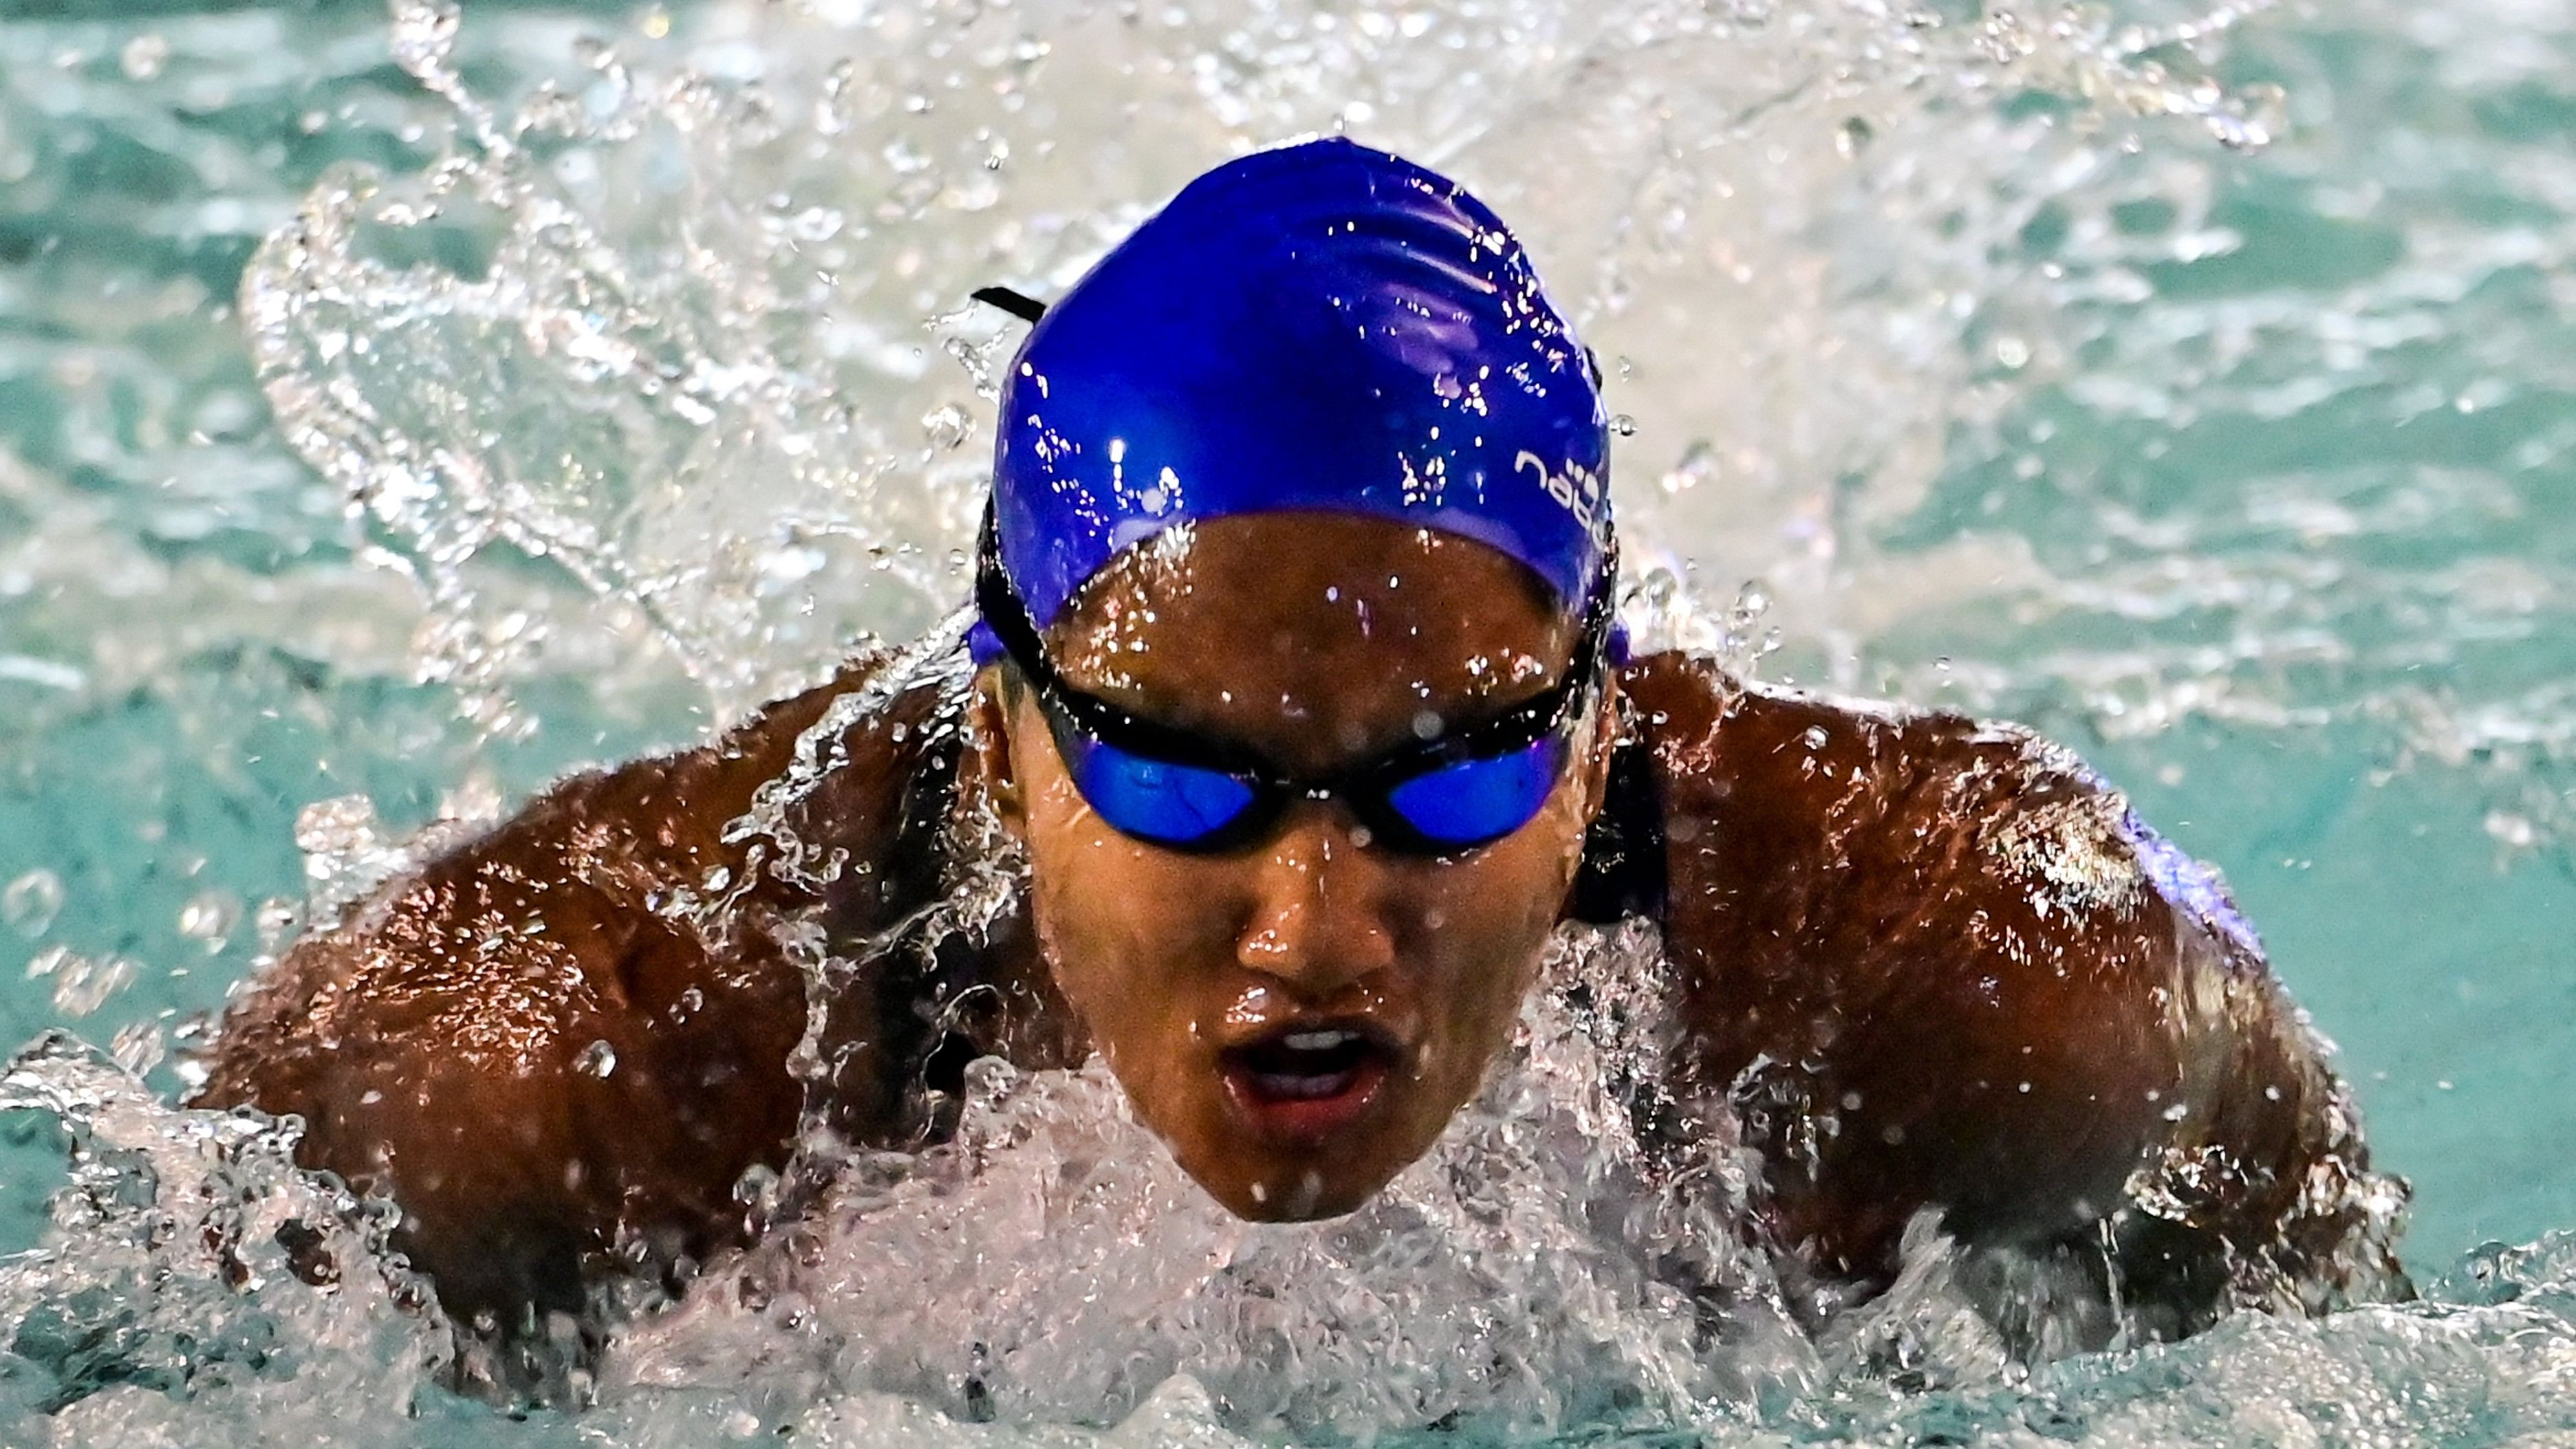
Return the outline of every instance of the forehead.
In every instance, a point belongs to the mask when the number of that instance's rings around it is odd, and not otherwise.
[[[1235,738],[1289,765],[1319,769],[1415,735],[1431,723],[1463,724],[1536,691],[1564,666],[1576,632],[1545,583],[1524,564],[1485,544],[1374,518],[1342,514],[1286,512],[1233,516],[1172,529],[1123,553],[1092,580],[1048,633],[1050,649],[1071,680],[1154,718]]]

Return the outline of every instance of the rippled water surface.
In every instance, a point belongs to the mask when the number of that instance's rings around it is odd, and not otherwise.
[[[27,2],[0,9],[0,1039],[49,1038],[1,1085],[0,1248],[1,1441],[616,1442],[1045,1443],[1411,1436],[1455,1410],[1468,1434],[1709,1434],[1725,1442],[2576,1443],[2576,1171],[2576,948],[2576,17],[2555,0],[2080,9],[1818,0],[1367,5],[887,0],[186,10]],[[1617,488],[1633,561],[1684,581],[1640,597],[1640,621],[1711,648],[1754,579],[1768,676],[2015,715],[2075,743],[2181,843],[2221,866],[2358,1086],[2382,1160],[2416,1184],[2409,1256],[2432,1301],[2303,1323],[2241,1318],[2183,1347],[2010,1369],[1949,1297],[1937,1243],[1893,1303],[1830,1344],[1764,1330],[1758,1272],[1708,1258],[1743,1305],[1732,1341],[1685,1343],[1628,1250],[1715,1253],[1688,1212],[1627,1191],[1599,1119],[1623,1045],[1537,1002],[1513,1069],[1389,1203],[1333,1231],[1244,1229],[1172,1174],[1095,1076],[984,1083],[985,1175],[934,1165],[824,1215],[829,1263],[900,1262],[938,1293],[825,1274],[800,1315],[748,1264],[736,1288],[615,1344],[585,1414],[510,1421],[447,1392],[451,1345],[381,1248],[378,1212],[293,1173],[261,1124],[169,1109],[190,1040],[259,955],[390,864],[424,822],[484,818],[569,766],[682,740],[820,669],[862,631],[908,638],[948,611],[992,433],[980,375],[1016,335],[962,299],[994,280],[1047,296],[1197,170],[1246,146],[1336,127],[1457,174],[1513,220],[1611,374]],[[1569,940],[1561,967],[1651,971],[1636,942]],[[1006,1274],[950,1255],[961,1240],[1060,1267]]]

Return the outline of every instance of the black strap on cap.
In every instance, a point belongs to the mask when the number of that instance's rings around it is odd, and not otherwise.
[[[980,288],[971,293],[971,299],[993,307],[1019,319],[1033,324],[1041,318],[1047,309],[1046,304],[1010,288],[994,285]]]

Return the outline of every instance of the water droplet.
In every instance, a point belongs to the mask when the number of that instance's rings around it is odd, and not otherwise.
[[[146,1021],[130,1023],[117,1031],[111,1041],[110,1055],[123,1069],[138,1076],[148,1073],[165,1058],[167,1049],[164,1034],[156,1023]]]
[[[407,863],[406,854],[380,831],[373,801],[363,795],[350,795],[312,803],[299,812],[295,830],[295,842],[306,854],[305,869],[316,907],[333,907],[362,897]]]
[[[1615,436],[1628,437],[1636,435],[1638,425],[1633,416],[1623,413],[1612,415],[1607,426]]]
[[[265,955],[277,955],[301,928],[304,918],[303,903],[284,897],[272,897],[262,901],[255,916],[260,952]]]
[[[1846,159],[1855,158],[1874,138],[1874,129],[1866,119],[1855,116],[1843,121],[1836,131],[1834,141],[1837,152]]]
[[[397,0],[393,16],[391,52],[397,64],[408,73],[423,79],[446,72],[460,24],[460,12],[453,0]]]
[[[732,1196],[735,1201],[750,1206],[775,1203],[782,1183],[781,1176],[777,1170],[765,1164],[754,1163],[742,1172],[732,1187]]]
[[[1691,490],[1715,478],[1719,471],[1719,458],[1713,446],[1706,439],[1693,442],[1673,468],[1665,473],[1661,480],[1661,488],[1668,494],[1677,494]]]
[[[26,967],[27,980],[51,979],[54,983],[51,1000],[57,1010],[73,1018],[93,1013],[110,998],[132,984],[138,973],[134,962],[122,957],[92,958],[58,946],[39,953]]]
[[[31,939],[42,935],[50,928],[64,901],[65,891],[61,879],[50,869],[38,868],[21,875],[0,892],[0,916],[12,929]]]
[[[159,77],[172,53],[172,46],[167,37],[157,32],[147,32],[135,36],[126,43],[120,54],[120,66],[126,77],[135,81],[148,81]]]
[[[371,800],[362,795],[349,795],[312,803],[299,811],[294,835],[298,847],[309,854],[362,850],[376,843],[375,810]]]
[[[799,242],[817,244],[829,241],[841,233],[847,222],[846,214],[834,208],[816,206],[807,208],[797,213],[785,223],[786,234]]]
[[[2489,836],[2511,849],[2528,849],[2537,844],[2540,838],[2540,829],[2530,817],[2514,812],[2498,809],[2489,811],[2484,818],[2483,827]]]
[[[922,425],[933,449],[948,450],[961,446],[972,432],[971,419],[963,408],[952,403],[938,405],[923,416]]]
[[[594,1078],[605,1079],[612,1075],[617,1066],[618,1056],[612,1045],[603,1038],[592,1042],[579,1053],[573,1064],[576,1072]]]
[[[243,908],[238,898],[222,890],[209,890],[192,897],[183,907],[178,918],[178,929],[183,936],[204,943],[210,953],[220,951],[240,921]]]

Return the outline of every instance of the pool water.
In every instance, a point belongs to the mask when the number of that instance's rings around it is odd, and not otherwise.
[[[701,1443],[793,1432],[805,1442],[1017,1443],[1405,1437],[1456,1405],[1470,1433],[1906,1442],[2576,1443],[2576,1171],[2576,931],[2576,14],[2551,0],[2035,9],[1808,0],[1403,6],[964,0],[221,7],[20,3],[0,30],[0,1044],[65,1030],[1,1087],[0,1249],[0,1438],[12,1442]],[[2076,745],[2184,847],[2220,866],[2359,1090],[2380,1160],[2415,1185],[2407,1256],[2433,1301],[2304,1323],[2242,1318],[2189,1345],[2015,1369],[1960,1323],[1928,1244],[1919,1288],[1844,1342],[1670,1343],[1653,1299],[1581,1225],[1600,1184],[1548,1153],[1607,1067],[1538,1005],[1523,1058],[1442,1151],[1514,1189],[1513,1237],[1472,1242],[1428,1189],[1344,1237],[1246,1232],[1192,1197],[1095,1078],[993,1084],[987,1111],[1011,1169],[833,1222],[840,1263],[910,1263],[939,1301],[849,1282],[808,1321],[700,1309],[638,1332],[586,1387],[597,1407],[511,1418],[442,1388],[449,1349],[361,1207],[288,1170],[271,1130],[168,1109],[208,1017],[265,951],[393,865],[423,823],[488,818],[561,770],[686,740],[820,670],[861,633],[910,638],[956,602],[1008,324],[962,301],[994,280],[1047,296],[1189,175],[1246,146],[1337,128],[1455,173],[1514,221],[1611,375],[1620,510],[1651,631],[1754,658],[1763,676],[2015,716]],[[1096,1218],[982,1221],[983,1248],[1063,1264],[1020,1277],[914,1250],[1073,1161],[1102,1164]],[[868,1344],[1016,1332],[971,1409],[941,1364]],[[1267,1287],[1297,1364],[1253,1351],[1195,1261]],[[1150,1331],[1073,1312],[1106,1284],[1164,1306]],[[286,1224],[341,1265],[328,1291],[285,1272]],[[1911,1365],[1907,1389],[1861,1367],[1868,1332]],[[1459,1369],[1501,1343],[1519,1380]],[[1118,1204],[1165,1225],[1130,1243]]]

